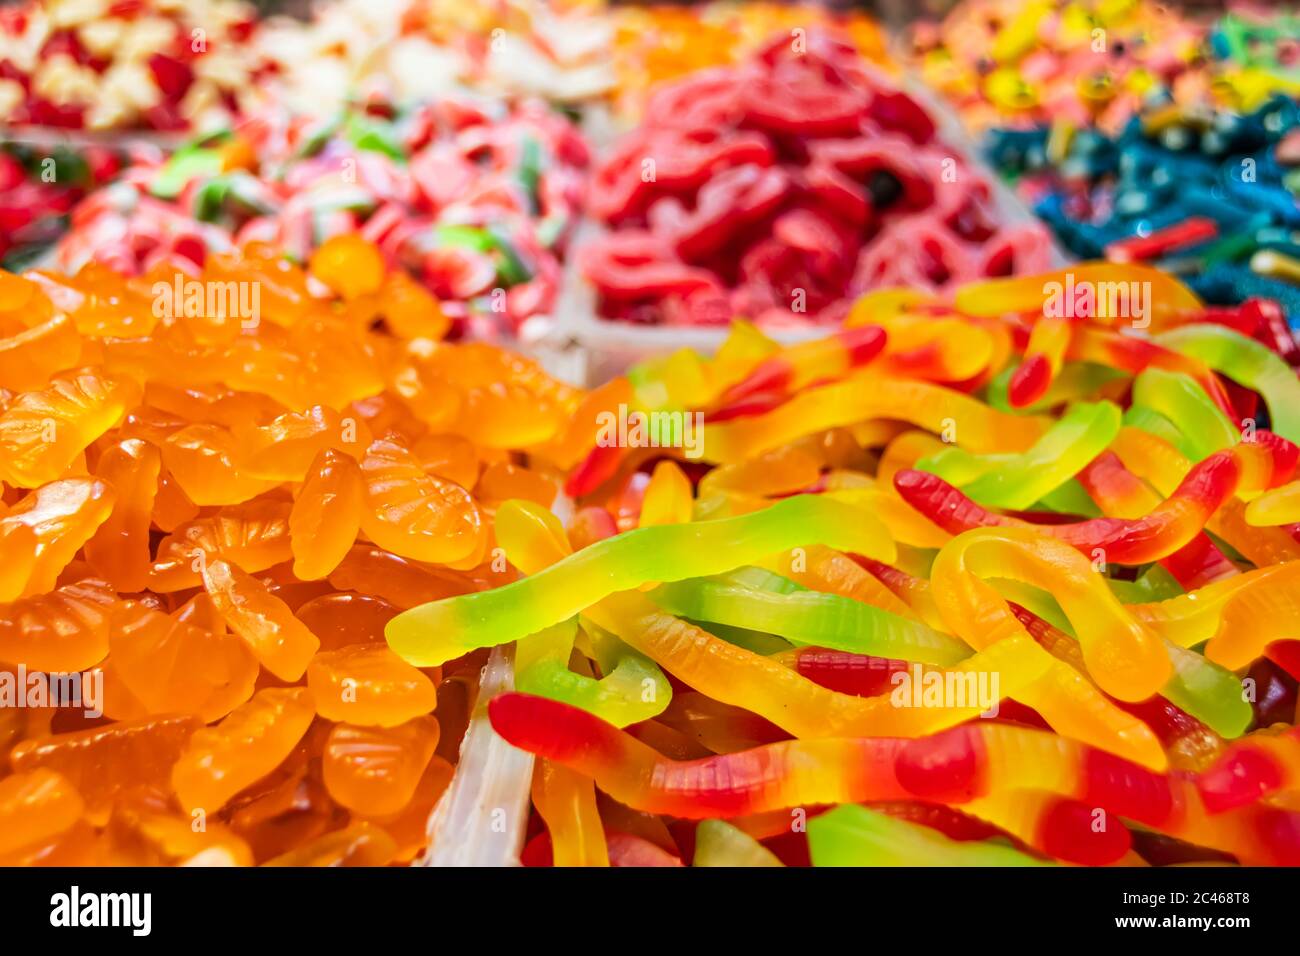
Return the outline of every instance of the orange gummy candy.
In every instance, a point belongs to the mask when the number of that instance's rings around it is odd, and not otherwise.
[[[81,818],[84,802],[68,779],[53,770],[39,768],[28,772],[20,772],[0,780],[0,853],[9,853],[26,845],[39,843],[66,831]]]
[[[278,500],[261,499],[236,506],[224,508],[216,515],[197,518],[178,527],[159,543],[150,582],[152,590],[166,592],[201,586],[200,562],[221,559],[234,563],[251,573],[263,570],[290,559],[292,555],[289,538],[290,503]]]
[[[456,769],[449,761],[435,754],[429,761],[424,773],[416,784],[414,796],[403,809],[394,814],[386,815],[364,814],[366,818],[380,825],[396,841],[397,851],[394,862],[408,862],[421,852],[428,843],[428,821],[435,807],[450,783]]]
[[[77,366],[81,356],[82,342],[71,319],[66,314],[57,314],[43,322],[0,340],[0,380],[8,387],[20,390],[37,390],[43,388],[53,374]]]
[[[198,623],[206,612],[193,610],[186,621],[180,612],[169,616],[137,602],[126,602],[114,610],[109,646],[108,680],[118,681],[149,715],[184,712],[196,713],[206,723],[220,719],[252,696],[258,672],[258,661],[244,640],[226,632],[224,622],[218,618],[219,631],[213,629],[211,620]]]
[[[253,477],[280,482],[303,480],[319,453],[329,449],[338,449],[358,459],[370,444],[371,436],[365,422],[357,416],[344,416],[328,406],[316,405],[301,412],[288,412],[261,426],[235,426],[233,433],[240,446],[239,459],[240,472]]]
[[[200,808],[209,813],[216,813],[237,793],[273,771],[295,747],[306,732],[314,717],[309,695],[304,688],[268,688],[259,692],[216,725],[196,731],[174,765],[171,781],[181,805],[188,813]]]
[[[269,591],[265,585],[238,567],[223,560],[204,563],[202,571],[204,585],[216,608],[233,631],[245,640],[264,667],[283,680],[296,681],[301,677],[319,646],[319,641],[293,614],[288,605]]]
[[[329,574],[329,583],[340,589],[352,590],[381,598],[403,610],[425,603],[464,593],[472,589],[469,582],[419,565],[383,549],[363,544],[353,547],[338,566]]]
[[[304,581],[324,578],[343,560],[355,541],[359,531],[364,503],[364,486],[360,468],[353,459],[332,448],[324,448],[316,455],[306,472],[306,478],[294,501],[289,519],[290,541],[294,559],[293,572]]]
[[[479,456],[472,442],[459,435],[427,435],[418,440],[413,447],[412,451],[425,471],[466,488],[472,488],[477,483],[479,472]]]
[[[235,465],[240,452],[240,443],[230,431],[215,424],[195,423],[169,435],[162,449],[163,459],[171,475],[189,499],[199,506],[240,504],[274,488],[280,482],[255,477]]]
[[[561,473],[554,454],[582,393],[549,377],[538,364],[493,345],[443,343],[453,321],[427,289],[358,235],[326,240],[305,270],[265,243],[207,255],[201,267],[160,260],[135,277],[94,261],[72,276],[52,272],[0,273],[0,670],[83,673],[93,694],[76,707],[61,699],[0,710],[0,865],[385,865],[410,862],[428,845],[427,820],[452,777],[474,698],[477,658],[449,683],[444,717],[434,718],[441,669],[415,669],[387,648],[383,629],[403,609],[495,586],[516,573],[488,563],[497,506],[510,497],[550,504]],[[185,284],[259,289],[258,311],[196,309],[156,294],[159,282],[175,297]],[[234,169],[247,158],[238,148],[226,156]]]
[[[384,830],[365,821],[359,821],[343,829],[329,833],[308,844],[267,862],[262,865],[281,867],[363,867],[384,866],[393,860],[397,852],[396,842]]]
[[[165,786],[182,748],[202,724],[196,717],[172,715],[110,724],[82,731],[45,736],[25,741],[16,746],[10,754],[10,762],[16,772],[23,772],[43,768],[61,773],[70,780],[85,801],[87,818],[100,825],[106,820],[116,795],[125,788],[140,785]]]
[[[440,726],[434,717],[425,715],[393,727],[377,728],[341,723],[334,727],[325,746],[323,761],[324,783],[334,800],[352,810],[370,816],[396,814],[412,800],[417,785],[437,746]]]
[[[361,466],[365,481],[367,506],[362,513],[362,529],[377,545],[402,556],[432,563],[447,563],[465,558],[482,545],[484,530],[479,509],[468,492],[460,486],[425,472],[411,452],[391,437],[374,441],[367,450]]]
[[[436,705],[436,689],[429,677],[394,653],[386,644],[361,644],[318,653],[308,668],[308,685],[318,713],[326,719],[368,726],[392,727],[433,711]]]
[[[109,648],[110,613],[118,598],[106,582],[87,579],[44,593],[0,606],[0,660],[19,661],[36,671],[75,672],[92,666],[103,659]]]
[[[78,550],[95,532],[111,513],[115,497],[112,488],[102,480],[87,478],[71,478],[51,482],[34,490],[14,504],[0,520],[0,540],[5,536],[6,526],[24,524],[34,533],[35,547],[20,559],[17,554],[6,555],[4,560],[26,560],[29,569],[24,594],[39,594],[49,591]]]
[[[554,480],[536,471],[508,462],[497,462],[486,468],[474,489],[476,494],[482,501],[501,502],[514,498],[531,501],[549,509],[555,500],[558,488]]]
[[[170,800],[163,792],[153,788],[137,788],[126,793],[115,806],[107,827],[107,833],[115,862],[136,866],[185,865],[224,866],[251,866],[254,861],[252,852],[245,841],[220,823],[205,820],[201,828],[196,828],[193,820],[178,813]]]
[[[317,248],[310,258],[310,273],[346,300],[350,300],[379,291],[384,279],[386,269],[380,252],[373,244],[353,234],[343,234],[329,238]]]
[[[108,447],[101,453],[95,473],[115,490],[115,501],[108,517],[85,546],[85,557],[95,571],[120,591],[133,592],[146,588],[151,565],[149,531],[161,464],[161,455],[156,447],[139,439],[128,439]]]
[[[30,489],[63,477],[88,445],[119,421],[133,402],[134,389],[126,382],[105,374],[102,369],[87,368],[58,375],[42,390],[21,393],[0,415],[0,478],[13,485]]]
[[[352,644],[369,642],[376,643],[384,641],[384,626],[402,609],[379,597],[355,593],[334,592],[312,599],[297,609],[296,616],[320,641],[321,651],[333,651]]]

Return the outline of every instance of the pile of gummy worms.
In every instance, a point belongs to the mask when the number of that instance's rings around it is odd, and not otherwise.
[[[788,863],[1117,864],[1300,862],[1295,724],[1300,560],[1300,387],[1259,308],[1208,309],[1173,278],[1140,266],[1081,266],[1080,282],[1150,282],[1150,338],[1134,338],[1105,303],[1068,321],[1044,317],[1043,287],[1063,276],[997,280],[961,288],[950,303],[916,293],[882,293],[859,299],[843,332],[783,350],[742,324],[712,360],[685,351],[651,362],[590,393],[575,414],[599,436],[566,485],[577,507],[567,526],[540,505],[510,502],[496,512],[495,538],[523,579],[405,611],[386,626],[388,644],[409,663],[428,668],[513,644],[514,690],[489,699],[485,716],[502,740],[536,757],[524,862],[735,865]],[[619,407],[645,417],[687,415],[702,432],[678,449],[605,444],[595,424]],[[510,787],[500,776],[483,783],[498,806]],[[475,862],[508,862],[504,846]],[[515,778],[520,802],[530,776]]]

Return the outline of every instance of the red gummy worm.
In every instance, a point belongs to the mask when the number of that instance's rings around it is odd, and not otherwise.
[[[1239,487],[1274,487],[1291,479],[1299,453],[1295,445],[1268,432],[1259,432],[1255,441],[1212,454],[1192,468],[1170,497],[1142,518],[1098,518],[1056,525],[1037,525],[994,512],[979,505],[938,476],[914,469],[901,470],[894,477],[895,486],[905,501],[931,521],[954,535],[980,526],[1029,527],[1040,533],[1062,539],[1090,557],[1099,550],[1108,562],[1130,565],[1152,562],[1168,556],[1186,546],[1203,528],[1206,522]]]
[[[1081,470],[1076,477],[1090,497],[1105,511],[1112,511],[1131,503],[1143,501],[1152,494],[1144,483],[1126,467],[1113,451],[1105,451]],[[1220,578],[1237,572],[1236,568],[1208,536],[1201,531],[1187,545],[1159,561],[1186,590],[1193,590]]]
[[[599,788],[634,809],[691,819],[740,816],[789,807],[833,803],[899,799],[906,796],[893,776],[893,762],[902,741],[896,738],[843,738],[783,741],[733,753],[683,761],[666,758],[631,735],[582,710],[551,700],[515,692],[494,697],[487,710],[495,731],[514,746],[562,764],[594,779]]]

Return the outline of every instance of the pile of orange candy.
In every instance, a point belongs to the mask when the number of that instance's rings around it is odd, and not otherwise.
[[[413,860],[427,841],[424,824],[451,775],[482,660],[467,659],[456,672],[414,668],[387,649],[382,628],[400,609],[504,583],[513,573],[493,543],[494,508],[511,497],[552,505],[563,473],[582,453],[582,436],[570,434],[582,395],[518,356],[488,345],[443,343],[447,323],[430,296],[358,237],[327,241],[303,271],[259,247],[212,258],[202,275],[164,270],[130,280],[93,265],[71,278],[40,272],[0,275],[0,383],[0,434],[0,670],[15,678],[74,676],[84,697],[81,708],[33,705],[0,708],[0,864],[386,864]]]

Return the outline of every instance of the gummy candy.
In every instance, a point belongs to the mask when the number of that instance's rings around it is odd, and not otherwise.
[[[465,724],[456,718],[462,675],[451,671],[447,703],[438,707],[439,669],[420,671],[383,644],[383,628],[399,611],[437,598],[476,591],[515,575],[490,557],[496,511],[516,495],[550,503],[563,474],[547,455],[582,396],[525,359],[488,346],[444,344],[435,301],[411,297],[410,278],[390,268],[376,246],[357,238],[324,246],[313,276],[256,246],[210,258],[196,280],[206,287],[253,283],[264,293],[262,314],[192,312],[157,289],[178,281],[161,265],[145,277],[124,277],[96,264],[72,276],[0,273],[0,294],[38,333],[5,331],[0,424],[0,652],[5,678],[49,674],[48,695],[30,709],[0,708],[0,860],[6,863],[158,865],[382,865],[411,861],[430,846],[426,823],[451,778]],[[628,660],[622,680],[633,681],[654,665],[637,663],[610,640],[613,653]],[[337,254],[373,269],[338,273]],[[83,690],[78,700],[56,696],[69,686]]]
[[[1034,334],[1052,276],[984,283],[942,296],[865,297],[845,333],[789,347],[752,347],[752,328],[739,324],[716,357],[651,359],[606,392],[636,409],[704,415],[702,455],[690,456],[684,440],[648,455],[607,445],[591,425],[585,457],[574,435],[568,489],[577,500],[565,523],[534,501],[498,504],[495,541],[523,578],[411,608],[385,624],[388,644],[415,664],[448,666],[486,646],[499,661],[513,648],[514,684],[489,697],[486,714],[499,737],[539,759],[532,799],[546,832],[513,845],[525,865],[619,864],[628,815],[705,821],[694,831],[697,859],[787,864],[790,808],[867,803],[811,814],[806,841],[815,864],[1132,865],[1165,860],[1142,827],[1184,847],[1189,860],[1271,865],[1296,863],[1289,726],[1294,697],[1272,711],[1242,693],[1242,674],[1293,666],[1295,540],[1287,523],[1298,456],[1269,413],[1291,387],[1270,347],[1224,326],[1178,281],[1155,274],[1167,286],[1150,348],[1116,329],[1116,314],[1070,318],[1070,340],[1103,343],[1085,359]],[[955,359],[905,365],[890,337],[924,342],[924,322],[962,324],[976,341],[1009,343],[972,352],[960,377],[947,377]],[[1006,386],[1031,350],[1049,354],[1047,386],[1018,408]],[[685,859],[690,847],[639,822],[637,861]],[[662,668],[671,685],[626,681],[619,675],[638,658]],[[848,360],[843,335],[869,329],[872,345],[859,361]],[[1130,275],[1134,265],[1086,266],[1089,282]],[[463,781],[468,788],[520,786],[517,776]],[[1079,373],[1083,362],[1108,361],[1106,377]],[[980,699],[980,675],[998,685]],[[1112,823],[1094,828],[1097,807]]]
[[[742,62],[666,83],[649,96],[642,125],[613,146],[593,174],[589,212],[612,229],[580,250],[582,269],[596,291],[598,314],[607,319],[668,325],[723,326],[737,315],[774,329],[841,321],[846,300],[869,289],[903,285],[926,289],[946,288],[973,278],[1045,268],[1048,247],[1038,225],[1003,226],[991,211],[991,188],[935,136],[935,124],[920,105],[870,68],[851,45],[834,33],[800,28],[795,42],[780,33]],[[796,137],[801,144],[793,152],[785,144]]]

